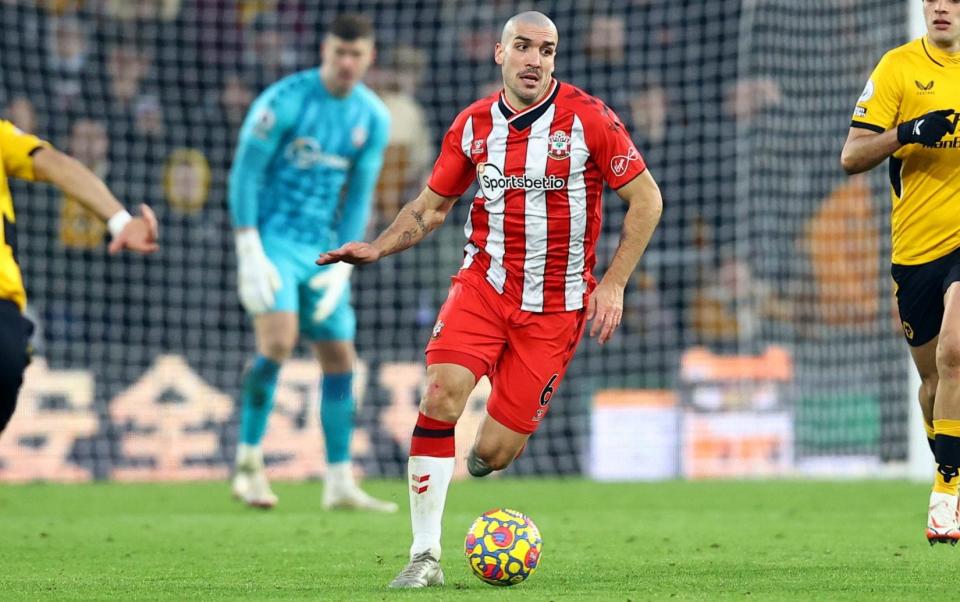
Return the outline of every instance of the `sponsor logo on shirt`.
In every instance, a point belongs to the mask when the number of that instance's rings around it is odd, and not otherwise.
[[[854,111],[854,116],[857,117],[863,117],[867,115],[867,107],[857,106]]]
[[[933,91],[935,81],[933,79],[926,83],[916,80],[914,82],[917,88],[917,95],[930,95],[935,94],[934,89]]]
[[[489,200],[496,200],[502,197],[507,190],[561,190],[567,185],[564,179],[554,175],[533,178],[526,175],[516,175],[504,176],[501,170],[496,166],[489,163],[478,163],[477,168],[477,178],[482,195]]]
[[[297,137],[289,143],[285,150],[284,156],[291,164],[299,169],[308,170],[320,165],[339,170],[347,170],[351,166],[348,158],[333,154],[323,152],[319,141],[312,137]]]
[[[873,96],[875,88],[874,84],[872,80],[868,80],[857,102],[865,102],[869,100]]]
[[[933,144],[931,148],[946,149],[960,149],[960,137],[955,137],[949,141],[945,138],[940,140]]]
[[[623,176],[628,170],[629,165],[631,161],[640,159],[640,157],[638,152],[632,145],[625,155],[618,155],[613,158],[610,165],[612,173],[617,176]]]
[[[558,130],[550,135],[548,139],[548,156],[556,160],[564,160],[569,158],[571,146],[570,138],[565,132]]]
[[[474,139],[471,148],[471,155],[480,155],[486,153],[485,140],[483,139]]]

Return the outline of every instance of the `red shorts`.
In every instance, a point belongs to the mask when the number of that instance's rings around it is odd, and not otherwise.
[[[532,434],[549,409],[549,403],[565,373],[584,331],[586,310],[550,313],[538,313],[521,310],[516,301],[501,297],[481,274],[465,270],[455,276],[446,301],[440,311],[431,339],[426,348],[426,365],[448,363],[460,365],[472,371],[477,378],[487,374],[492,384],[492,392],[487,403],[487,413],[498,422],[518,433]]]

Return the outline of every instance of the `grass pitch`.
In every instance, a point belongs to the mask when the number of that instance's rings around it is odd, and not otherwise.
[[[227,483],[148,485],[117,484],[0,486],[0,599],[124,599],[498,600],[789,599],[915,599],[931,594],[960,561],[960,550],[943,545],[930,548],[923,537],[928,487],[900,482],[831,483],[790,481],[731,483],[600,484],[583,480],[495,480],[454,482],[446,507],[443,562],[447,584],[441,589],[396,592],[385,586],[405,563],[410,539],[405,487],[401,481],[367,482],[370,492],[401,502],[400,514],[323,513],[319,507],[321,484],[276,484],[281,503],[273,512],[248,509],[230,499]],[[477,514],[500,506],[516,508],[536,520],[545,541],[541,566],[528,582],[512,588],[494,588],[473,577],[462,556],[463,534]]]

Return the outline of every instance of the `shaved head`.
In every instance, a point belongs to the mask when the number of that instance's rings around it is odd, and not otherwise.
[[[523,25],[541,29],[551,29],[556,37],[557,37],[557,28],[551,19],[541,12],[535,11],[526,11],[513,16],[506,23],[502,31],[501,40],[501,44],[506,44],[513,36],[516,32],[518,26]]]
[[[542,13],[534,11],[526,11],[518,14],[509,19],[504,26],[500,40],[496,45],[494,53],[495,62],[501,66],[505,94],[508,102],[516,109],[522,109],[534,103],[548,91],[553,81],[554,63],[558,40],[557,28],[550,18]]]

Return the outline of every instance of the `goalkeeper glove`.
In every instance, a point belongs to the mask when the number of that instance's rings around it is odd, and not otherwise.
[[[897,128],[897,140],[903,145],[915,143],[919,143],[925,146],[933,146],[942,139],[945,135],[954,133],[956,125],[956,120],[950,121],[949,116],[954,113],[953,108],[929,112],[914,119],[901,124]]]
[[[254,315],[269,311],[274,305],[276,291],[281,287],[282,281],[276,268],[270,261],[264,252],[258,232],[254,229],[237,231],[235,239],[238,262],[238,291],[241,304],[249,314]]]
[[[316,291],[323,291],[321,299],[316,305],[313,316],[314,322],[318,323],[323,321],[333,313],[341,297],[349,285],[349,279],[353,269],[353,265],[339,262],[331,265],[326,269],[320,272],[309,281],[310,288]]]

